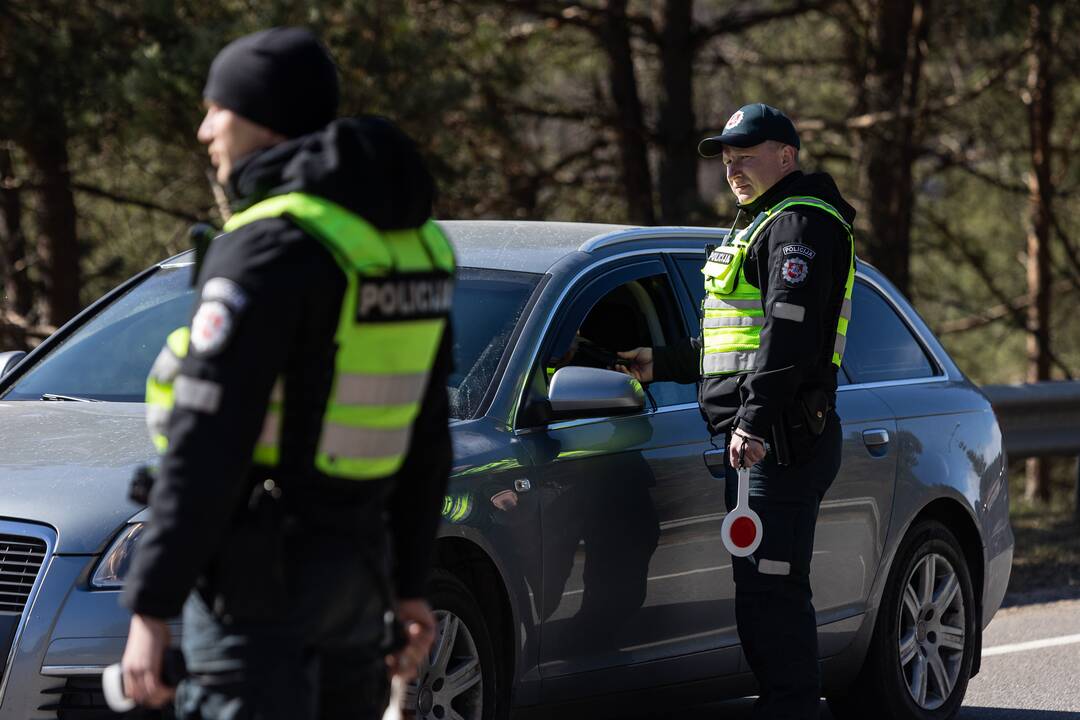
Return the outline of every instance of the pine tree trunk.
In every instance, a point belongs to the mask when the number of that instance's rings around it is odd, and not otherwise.
[[[59,326],[75,315],[80,308],[80,255],[76,227],[76,211],[71,183],[67,145],[68,135],[66,123],[60,113],[43,113],[33,130],[22,144],[40,180],[42,253],[47,273],[48,323]]]
[[[28,315],[33,305],[33,288],[27,272],[27,252],[26,239],[22,229],[22,203],[21,192],[15,172],[11,149],[4,143],[0,143],[0,275],[2,279],[3,300],[0,307],[10,310],[23,317]]]
[[[916,124],[925,45],[929,31],[930,17],[930,0],[891,0],[877,4],[874,37],[865,45],[870,48],[862,97],[857,104],[872,117],[878,117],[863,132],[860,153],[864,160],[862,173],[869,192],[867,209],[870,231],[864,246],[865,258],[883,271],[902,292],[911,293],[910,265],[912,213],[914,205],[913,166],[917,156]]]
[[[653,225],[656,220],[652,194],[653,186],[648,157],[648,141],[642,106],[638,90],[631,43],[630,28],[626,18],[627,0],[609,0],[601,34],[603,45],[609,61],[609,80],[617,114],[616,129],[620,153],[623,184],[629,221],[636,224]]]
[[[661,221],[666,224],[691,224],[696,220],[700,203],[698,184],[698,164],[696,124],[693,106],[693,66],[695,51],[692,35],[693,0],[668,0],[665,4],[661,39],[662,87],[663,96],[659,113],[659,132],[662,152],[661,156],[659,186]]]
[[[1048,2],[1036,2],[1031,5],[1031,58],[1026,88],[1031,148],[1031,171],[1028,176],[1029,196],[1029,223],[1027,241],[1028,325],[1027,348],[1027,382],[1050,380],[1050,307],[1051,303],[1050,240],[1052,225],[1051,149],[1050,138],[1054,117],[1052,45]],[[1027,461],[1025,497],[1030,500],[1049,501],[1051,494],[1049,463],[1043,459],[1033,458]]]

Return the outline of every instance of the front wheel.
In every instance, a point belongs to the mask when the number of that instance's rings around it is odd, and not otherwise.
[[[435,571],[430,586],[430,601],[437,621],[435,642],[427,660],[419,670],[418,679],[407,688],[403,716],[419,720],[490,720],[495,717],[496,696],[496,670],[492,639],[479,605],[470,591],[456,576],[444,571]]]
[[[940,522],[925,521],[912,528],[899,551],[888,579],[867,658],[859,677],[845,697],[829,697],[830,708],[837,720],[878,717],[888,720],[947,720],[956,714],[964,697],[981,630],[967,563],[956,537]]]

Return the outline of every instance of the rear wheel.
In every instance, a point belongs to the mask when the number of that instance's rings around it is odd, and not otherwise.
[[[846,697],[829,697],[830,709],[838,720],[873,717],[889,720],[946,720],[957,713],[965,694],[980,631],[967,561],[955,536],[940,522],[924,521],[911,530],[898,553],[887,582],[867,659],[858,679]]]
[[[427,661],[420,669],[417,681],[408,687],[405,702],[405,716],[422,720],[490,720],[496,716],[496,668],[491,631],[485,621],[478,603],[467,587],[456,576],[444,571],[436,571],[432,578],[429,597],[437,620],[436,637]]]

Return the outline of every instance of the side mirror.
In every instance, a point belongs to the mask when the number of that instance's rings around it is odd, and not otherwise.
[[[643,411],[645,403],[643,388],[637,380],[620,372],[595,368],[571,366],[559,369],[552,378],[549,391],[549,401],[554,421],[573,417],[592,417],[634,413]]]
[[[10,351],[0,353],[0,377],[4,376],[18,364],[27,353],[23,351]]]

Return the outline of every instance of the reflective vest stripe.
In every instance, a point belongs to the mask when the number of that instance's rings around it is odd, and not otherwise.
[[[178,375],[181,367],[181,358],[176,355],[168,345],[165,345],[159,353],[150,371],[150,376],[159,381],[166,382],[170,381]]]
[[[707,317],[703,319],[702,326],[705,329],[738,326],[763,326],[765,319],[763,315],[761,316],[746,316],[724,317]]]
[[[753,370],[756,351],[751,349],[719,352],[707,352],[703,354],[702,367],[705,374],[729,374]]]
[[[408,447],[411,435],[411,426],[385,429],[377,429],[328,422],[324,424],[319,444],[319,452],[324,453],[335,462],[339,457],[368,458],[379,459],[404,454]]]
[[[384,477],[396,472],[404,458],[445,326],[453,291],[451,278],[455,265],[452,247],[436,224],[430,221],[419,228],[379,232],[359,217],[322,198],[296,193],[272,197],[231,218],[225,228],[228,232],[255,220],[285,215],[327,247],[345,274],[347,285],[336,333],[335,377],[314,462],[317,468],[328,475],[360,480]],[[281,401],[271,403],[255,457],[277,460],[280,434],[274,427],[283,410]]]
[[[385,375],[342,373],[336,379],[334,394],[336,402],[347,405],[399,405],[419,402],[426,388],[429,372],[394,375]]]
[[[166,433],[170,414],[174,404],[174,389],[173,384],[180,371],[182,358],[186,356],[190,339],[190,330],[186,326],[175,330],[167,337],[166,342],[156,358],[146,382],[146,423],[153,443],[159,454],[167,451],[168,441]]]
[[[738,270],[738,281],[731,287],[731,275],[727,276],[727,284],[722,285],[714,279],[725,269],[734,270],[717,262],[708,262],[704,268],[706,297],[703,303],[701,372],[703,376],[722,375],[751,371],[754,367],[752,351],[760,347],[760,329],[763,321],[759,322],[761,303],[760,291],[746,281],[741,264]],[[751,246],[772,220],[785,210],[798,205],[815,207],[833,216],[844,228],[851,243],[851,262],[845,286],[844,300],[834,340],[832,362],[840,366],[846,342],[846,333],[851,311],[851,295],[854,277],[854,239],[851,227],[831,205],[817,198],[806,196],[789,197],[775,206],[759,214],[749,226],[738,234],[730,245],[734,253],[739,254],[739,248]]]
[[[279,445],[281,426],[281,416],[279,412],[268,412],[265,416],[260,434],[257,443],[258,445],[275,446]]]
[[[759,298],[746,300],[728,299],[724,299],[711,295],[707,295],[704,302],[704,309],[761,309],[761,302]]]

